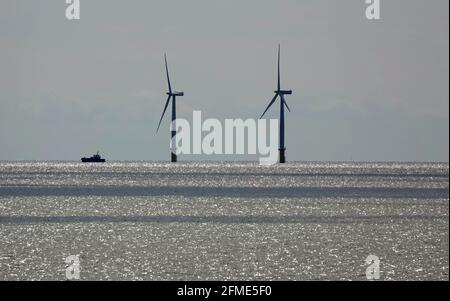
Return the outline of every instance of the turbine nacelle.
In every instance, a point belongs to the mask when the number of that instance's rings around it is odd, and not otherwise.
[[[173,91],[175,92],[167,92],[166,94],[170,96],[184,96],[184,92],[177,92]]]
[[[280,90],[278,91],[274,91],[276,94],[281,95],[290,95],[292,94],[292,90]]]

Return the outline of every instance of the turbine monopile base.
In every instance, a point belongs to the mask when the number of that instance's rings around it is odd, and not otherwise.
[[[285,152],[286,148],[282,149],[279,149],[279,163],[286,163]]]

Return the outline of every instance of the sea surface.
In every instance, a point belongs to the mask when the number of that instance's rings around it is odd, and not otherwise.
[[[380,280],[449,280],[449,163],[289,163],[285,165],[261,166],[256,163],[216,162],[190,162],[173,164],[162,162],[108,162],[100,165],[74,162],[4,162],[0,164],[0,280],[66,280],[67,268],[73,268],[73,262],[66,262],[67,256],[78,255],[81,280],[367,280],[368,255],[379,257]]]

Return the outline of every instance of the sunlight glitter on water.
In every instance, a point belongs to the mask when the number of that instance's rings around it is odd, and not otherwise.
[[[173,164],[162,162],[109,162],[99,165],[74,162],[0,162],[0,279],[64,279],[64,257],[73,253],[80,254],[84,271],[81,279],[176,280],[266,280],[365,279],[364,258],[374,253],[382,259],[384,279],[448,279],[449,163],[338,163],[302,162],[266,167],[256,163],[210,162],[192,162]]]

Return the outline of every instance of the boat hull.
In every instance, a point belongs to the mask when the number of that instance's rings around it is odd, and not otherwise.
[[[81,161],[85,163],[103,163],[107,161],[104,159],[98,159],[86,158],[82,158]]]

